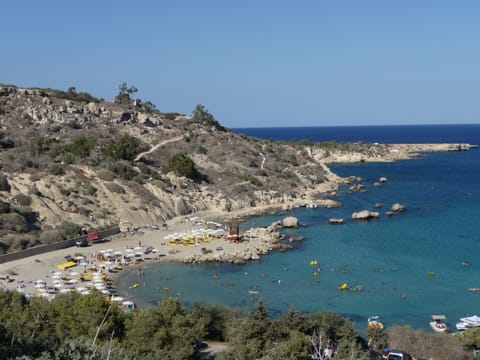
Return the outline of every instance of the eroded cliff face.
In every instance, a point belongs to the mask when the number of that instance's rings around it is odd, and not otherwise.
[[[122,105],[102,101],[88,102],[62,98],[66,93],[47,90],[0,87],[0,108],[2,176],[9,185],[0,191],[2,201],[10,204],[12,209],[18,206],[28,207],[35,216],[38,229],[54,227],[66,220],[87,227],[107,227],[123,221],[139,226],[157,224],[175,216],[201,211],[224,212],[275,207],[286,208],[314,201],[317,192],[335,189],[343,180],[332,174],[319,158],[315,158],[299,144],[284,144],[250,138],[231,132],[209,117],[205,120],[183,115],[167,116],[158,112],[146,112],[134,104]],[[128,161],[115,161],[106,157],[104,149],[125,134],[139,140],[140,145],[134,158]],[[194,180],[177,175],[166,167],[174,154],[184,154],[192,159],[200,176]],[[71,145],[81,138],[94,144],[86,156],[69,153]]]

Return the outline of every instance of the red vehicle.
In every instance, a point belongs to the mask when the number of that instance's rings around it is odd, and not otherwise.
[[[93,231],[87,235],[87,241],[90,243],[100,242],[104,240],[104,239],[98,230],[95,230]]]

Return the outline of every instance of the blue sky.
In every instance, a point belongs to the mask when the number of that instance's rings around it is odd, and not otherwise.
[[[118,93],[118,84],[125,82],[138,88],[137,98],[152,101],[161,111],[191,114],[197,104],[203,104],[220,122],[230,127],[309,126],[457,123],[479,123],[480,51],[480,1],[403,0],[299,1],[242,0],[110,1],[21,0],[4,2],[0,13],[1,35],[0,82],[29,87],[48,87],[66,90],[70,86],[110,100]]]

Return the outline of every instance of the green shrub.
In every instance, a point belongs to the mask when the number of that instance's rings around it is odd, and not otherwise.
[[[56,243],[64,240],[63,234],[62,230],[58,229],[50,229],[52,230],[48,230],[42,231],[39,235],[39,241],[40,243],[45,245],[46,244]]]
[[[16,212],[9,212],[11,213],[0,214],[0,223],[2,223],[2,229],[12,231],[16,233],[23,233],[29,230],[27,221],[24,216]]]
[[[259,179],[252,175],[248,174],[243,174],[239,176],[240,179],[244,181],[248,181],[252,184],[256,186],[263,186],[263,184]]]
[[[118,193],[122,194],[125,193],[125,192],[124,188],[120,185],[116,183],[112,182],[107,182],[109,183],[105,183],[105,187],[112,193]]]
[[[182,114],[175,112],[171,113],[163,113],[163,117],[166,119],[171,120],[175,120],[177,116],[181,116]]]
[[[136,156],[139,152],[139,148],[141,143],[140,140],[128,134],[124,134],[118,140],[112,141],[105,146],[103,150],[103,154],[107,159],[116,160],[123,160],[132,161]]]
[[[138,174],[134,169],[132,165],[128,162],[123,160],[124,161],[117,161],[109,163],[108,166],[109,170],[111,171],[120,178],[127,180],[131,180]]]
[[[29,245],[30,243],[29,239],[25,238],[23,234],[22,236],[15,236],[13,241],[10,247],[11,250],[22,250],[26,249]]]
[[[0,214],[5,213],[9,213],[11,210],[10,204],[7,202],[1,201],[0,199]]]
[[[32,199],[30,196],[20,193],[15,196],[14,199],[19,205],[27,207],[31,205],[32,201]]]
[[[5,175],[1,174],[0,177],[0,191],[10,191],[11,188]]]
[[[65,175],[65,171],[63,167],[64,166],[62,166],[58,164],[51,164],[48,169],[50,173],[50,174],[54,175],[59,176]]]
[[[86,192],[88,196],[89,195],[92,196],[96,196],[97,192],[98,191],[96,187],[90,184],[87,188]]]
[[[66,91],[51,89],[45,89],[53,92],[54,96],[55,96],[61,99],[74,100],[72,101],[88,102],[86,103],[93,102],[97,103],[101,101],[97,98],[86,92],[78,92],[77,94],[75,87],[72,86]]]
[[[299,180],[297,175],[293,172],[289,171],[285,171],[277,173],[277,177],[282,178],[288,180],[296,181]]]
[[[101,169],[97,171],[97,174],[98,178],[104,181],[112,181],[114,180],[114,176],[112,172],[109,170],[105,169]]]
[[[201,145],[199,146],[198,147],[198,152],[201,154],[207,154],[208,151],[209,150]]]
[[[196,179],[198,175],[198,172],[196,168],[193,160],[188,156],[184,154],[174,154],[168,161],[167,167],[168,171],[173,171],[178,176],[183,176],[192,179]]]
[[[80,235],[81,231],[81,226],[77,224],[67,221],[63,221],[58,229],[62,232],[64,240],[65,239],[69,239],[74,238]]]
[[[30,174],[30,180],[31,182],[35,182],[41,180],[41,175],[37,173],[34,173]]]
[[[42,195],[40,191],[35,184],[33,185],[29,188],[29,194],[36,195],[36,196],[40,196]]]
[[[64,196],[68,196],[72,193],[71,192],[70,190],[65,188],[62,186],[58,186],[58,191]]]
[[[85,135],[80,135],[75,137],[72,144],[65,146],[65,150],[80,158],[84,159],[89,157],[92,150],[94,149],[96,141],[92,137],[88,137]]]

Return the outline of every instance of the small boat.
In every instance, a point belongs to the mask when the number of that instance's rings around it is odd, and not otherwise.
[[[429,323],[432,330],[439,333],[448,332],[449,330],[448,326],[446,324],[446,317],[443,315],[432,315],[432,321]]]
[[[463,322],[468,324],[472,326],[473,327],[480,327],[480,317],[476,315],[473,315],[473,316],[461,318],[460,320]]]
[[[339,286],[338,290],[342,291],[347,290],[349,290],[350,289],[347,283],[342,284],[341,286]]]
[[[368,328],[373,329],[377,328],[379,329],[383,329],[384,327],[383,323],[379,321],[379,316],[373,316],[368,318]]]
[[[468,288],[468,291],[475,292],[476,292],[480,291],[480,288],[476,287],[478,288]]]
[[[467,329],[472,328],[480,327],[480,317],[476,315],[475,315],[468,317],[460,318],[460,322],[456,324],[456,326],[457,330],[462,331]]]

